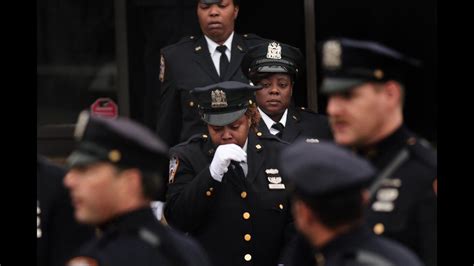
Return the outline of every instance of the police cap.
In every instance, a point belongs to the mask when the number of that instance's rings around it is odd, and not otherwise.
[[[242,71],[248,79],[253,80],[262,73],[283,73],[288,74],[295,79],[297,76],[298,72],[301,72],[303,57],[299,49],[292,46],[274,41],[269,41],[249,48],[242,60],[241,67]]]
[[[346,91],[354,87],[370,81],[383,82],[390,80],[396,80],[404,84],[410,69],[421,66],[421,62],[416,59],[407,57],[401,53],[376,42],[356,40],[344,38],[333,38],[323,41],[320,45],[323,78],[321,89],[322,93],[327,94]]]
[[[143,126],[125,117],[119,117],[116,119],[109,119],[92,116],[87,111],[83,111],[79,116],[75,129],[74,135],[78,144],[76,148],[68,158],[67,163],[69,167],[84,166],[96,162],[102,161],[112,163],[119,167],[128,168],[138,168],[142,170],[161,171],[159,162],[167,157],[167,146],[160,140],[149,130]]]
[[[349,189],[362,187],[367,185],[371,178],[375,173],[373,167],[365,160],[343,148],[329,141],[321,141],[318,143],[309,143],[305,141],[299,141],[284,149],[280,157],[280,161],[283,175],[287,177],[297,190],[309,196],[314,197],[324,196],[328,195]]]
[[[255,102],[255,91],[261,88],[260,86],[253,86],[245,83],[234,81],[226,81],[220,83],[214,84],[204,87],[199,87],[192,90],[191,92],[196,98],[198,102],[198,108],[201,114],[201,118],[208,124],[218,126],[223,126],[231,123],[240,118],[246,111],[248,106]]]

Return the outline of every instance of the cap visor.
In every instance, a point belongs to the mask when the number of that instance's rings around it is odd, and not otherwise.
[[[325,94],[329,94],[339,92],[343,92],[348,90],[352,88],[365,82],[365,80],[357,79],[332,78],[325,78],[322,83],[321,90],[321,92]]]
[[[289,71],[285,67],[279,66],[262,66],[257,69],[257,72],[264,73],[288,73]]]
[[[247,108],[244,109],[235,111],[234,112],[217,114],[204,114],[203,116],[203,120],[208,124],[216,126],[224,126],[229,124],[235,121],[241,117],[246,112]]]
[[[87,165],[88,165],[101,160],[98,157],[93,155],[84,153],[80,151],[74,151],[67,159],[66,164],[69,168]]]

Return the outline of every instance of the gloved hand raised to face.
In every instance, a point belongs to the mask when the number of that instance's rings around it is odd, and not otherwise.
[[[226,144],[224,145],[220,145],[216,150],[212,161],[209,168],[212,178],[217,181],[221,182],[224,174],[228,171],[229,164],[233,161],[240,162],[245,162],[247,158],[246,152],[239,146],[235,144]]]

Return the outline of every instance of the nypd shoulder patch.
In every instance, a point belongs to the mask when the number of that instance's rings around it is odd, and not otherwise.
[[[170,160],[169,167],[169,184],[174,183],[175,174],[176,174],[179,164],[179,158],[177,156],[173,156]]]

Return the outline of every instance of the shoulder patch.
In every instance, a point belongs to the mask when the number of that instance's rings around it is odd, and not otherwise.
[[[168,183],[170,184],[174,183],[174,181],[175,175],[179,166],[179,158],[175,155],[171,157],[169,164],[169,179]]]
[[[164,81],[165,67],[165,60],[162,54],[161,53],[160,60],[160,67],[159,78],[160,82],[163,82]]]
[[[97,260],[91,257],[81,256],[77,257],[75,257],[69,260],[66,264],[66,266],[98,266],[99,264]]]

